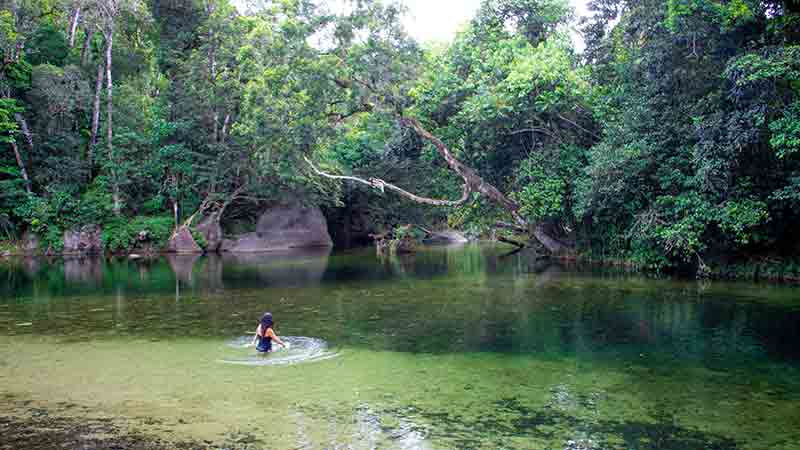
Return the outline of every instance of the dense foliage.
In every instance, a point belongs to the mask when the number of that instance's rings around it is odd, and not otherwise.
[[[367,209],[376,229],[410,222],[486,233],[508,213],[477,194],[460,208],[433,208],[315,176],[303,159],[309,156],[327,171],[380,177],[410,191],[437,198],[458,198],[462,183],[432,146],[396,119],[411,116],[451,148],[456,156],[514,201],[529,222],[543,224],[580,252],[631,260],[655,269],[682,268],[705,271],[712,261],[788,257],[800,251],[793,233],[800,215],[800,12],[796,2],[741,0],[591,0],[591,18],[574,18],[567,0],[485,0],[473,20],[451,43],[421,47],[403,32],[403,8],[388,1],[271,0],[237,8],[227,1],[49,0],[1,0],[0,146],[0,234],[11,240],[30,230],[56,248],[62,231],[84,224],[103,224],[105,245],[112,250],[128,248],[142,227],[160,236],[192,216],[216,213],[229,229],[243,226],[265,205],[289,198],[322,205],[332,215]],[[579,25],[587,48],[577,53],[570,35]]]

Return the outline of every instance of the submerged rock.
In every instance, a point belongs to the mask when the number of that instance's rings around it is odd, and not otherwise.
[[[333,243],[329,234],[325,218],[319,208],[315,206],[288,205],[284,204],[269,209],[260,216],[254,233],[248,233],[233,239],[227,239],[222,242],[221,250],[228,252],[259,252],[300,248],[331,247]]]
[[[450,230],[452,231],[433,232],[424,239],[425,244],[439,245],[443,245],[464,244],[469,242],[465,235],[459,232]]]

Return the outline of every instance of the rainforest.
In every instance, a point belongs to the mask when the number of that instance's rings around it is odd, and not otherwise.
[[[150,251],[168,250],[170,238],[183,229],[201,249],[208,246],[196,224],[211,220],[224,236],[253,230],[260,210],[289,201],[321,207],[337,241],[364,244],[367,234],[388,233],[410,223],[428,229],[455,229],[474,239],[519,235],[542,252],[615,262],[650,271],[674,271],[697,276],[761,276],[790,279],[798,276],[796,231],[800,200],[800,9],[794,1],[706,0],[590,0],[586,16],[578,17],[566,0],[486,0],[450,43],[417,42],[404,30],[404,4],[365,0],[338,2],[299,0],[230,3],[226,1],[5,0],[0,15],[0,43],[3,55],[0,77],[0,234],[6,255],[31,247],[40,253],[59,254],[67,232],[93,227],[101,252],[131,252],[145,240]],[[361,184],[324,177],[320,173],[377,180]],[[415,196],[417,200],[382,189],[387,183]],[[352,216],[360,217],[360,230],[352,231]]]

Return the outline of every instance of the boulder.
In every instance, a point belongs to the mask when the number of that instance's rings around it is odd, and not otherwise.
[[[24,255],[31,255],[39,253],[40,249],[40,241],[38,236],[34,233],[26,232],[22,237],[21,250]]]
[[[273,251],[300,248],[329,248],[333,245],[324,216],[319,208],[314,206],[289,205],[285,204],[270,208],[261,215],[256,226],[256,232],[242,235],[235,239],[227,239],[222,242],[222,251],[238,253]]]
[[[80,228],[69,230],[64,232],[64,242],[63,253],[67,255],[74,255],[101,254],[103,251],[102,236],[101,238],[102,230],[98,225],[87,225]]]
[[[171,237],[168,244],[168,249],[169,253],[186,254],[204,253],[202,249],[196,242],[193,237],[189,228],[182,225]]]
[[[223,239],[223,234],[217,214],[213,214],[200,221],[200,223],[196,226],[196,230],[203,236],[206,242],[206,250],[209,252],[216,252],[220,250]]]
[[[439,245],[445,245],[464,244],[470,242],[462,233],[455,231],[444,231],[440,232],[433,232],[423,240],[426,244]]]

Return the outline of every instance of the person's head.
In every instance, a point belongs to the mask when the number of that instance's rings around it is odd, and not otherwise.
[[[264,329],[265,330],[274,326],[274,323],[272,315],[269,311],[262,316],[260,323],[262,325],[262,329]]]

